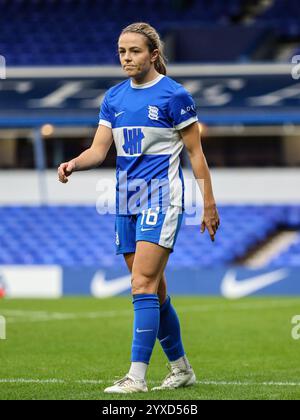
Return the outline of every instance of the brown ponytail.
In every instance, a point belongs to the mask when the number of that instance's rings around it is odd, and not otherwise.
[[[146,38],[150,53],[157,49],[159,53],[158,57],[154,64],[156,71],[161,74],[165,75],[167,74],[166,63],[166,58],[164,54],[164,50],[163,43],[161,40],[159,35],[155,29],[151,25],[141,22],[137,22],[139,23],[134,23],[128,26],[122,30],[121,35],[125,33],[131,32],[138,33],[142,34]]]

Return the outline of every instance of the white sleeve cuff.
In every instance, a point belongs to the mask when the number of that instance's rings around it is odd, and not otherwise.
[[[180,130],[192,124],[193,123],[198,121],[198,117],[196,116],[189,118],[188,120],[184,121],[181,123],[173,127],[177,130]]]
[[[112,128],[112,126],[110,122],[102,119],[100,119],[99,124],[99,125],[103,125],[109,128]]]

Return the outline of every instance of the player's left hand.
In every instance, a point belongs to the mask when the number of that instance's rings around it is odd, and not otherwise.
[[[206,228],[208,230],[211,240],[214,241],[217,230],[219,228],[220,224],[220,220],[217,208],[215,204],[212,205],[204,206],[204,209],[201,222],[201,233],[204,233]]]

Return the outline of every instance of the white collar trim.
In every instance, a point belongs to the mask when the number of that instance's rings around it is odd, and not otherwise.
[[[142,84],[138,85],[133,82],[131,78],[130,83],[130,84],[132,88],[137,89],[143,89],[151,87],[158,83],[164,76],[165,78],[165,76],[161,74],[158,76],[153,80],[149,82]]]

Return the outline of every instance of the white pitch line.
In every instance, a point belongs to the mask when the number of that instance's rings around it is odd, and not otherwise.
[[[1,310],[1,313],[10,315],[15,316],[31,315],[34,316],[41,315],[41,316],[49,314],[49,312],[43,311],[22,310],[16,310],[5,309]]]
[[[197,381],[198,384],[205,385],[227,386],[289,386],[296,387],[300,386],[300,382],[273,382],[275,381],[267,382],[252,382],[232,381]]]
[[[19,378],[15,378],[13,379],[0,379],[0,384],[3,383],[14,383],[12,384],[18,383],[22,383],[26,384],[30,383],[49,384],[53,384],[51,383],[57,384],[61,384],[66,382],[64,380],[56,379],[33,379]]]
[[[5,379],[0,379],[0,384],[31,384],[29,383],[38,384],[70,384],[75,383],[83,385],[97,385],[113,383],[115,381],[113,380],[67,380],[54,378],[44,379],[10,378]],[[268,382],[232,381],[211,381],[197,381],[197,385],[228,386],[254,386],[273,387],[271,386],[280,387],[300,387],[300,382],[278,382],[272,381]],[[155,385],[160,383],[160,381],[151,381],[151,380],[147,383]]]
[[[109,318],[114,318],[120,316],[122,317],[133,314],[131,310],[125,311],[107,311],[103,312],[81,313],[50,313],[43,315],[38,315],[36,316],[32,315],[28,316],[24,315],[16,317],[12,317],[8,316],[6,320],[10,323],[27,323],[34,322],[57,321],[71,320],[86,319]]]
[[[133,312],[130,310],[115,311],[117,310],[107,311],[75,313],[42,312],[38,311],[37,312],[31,311],[15,311],[13,317],[13,313],[4,309],[0,313],[4,315],[8,314],[7,319],[8,323],[24,323],[37,322],[58,321],[71,320],[86,319],[109,318],[124,316],[130,316]],[[264,302],[247,302],[222,304],[200,305],[202,304],[197,305],[182,307],[176,305],[176,309],[179,313],[221,311],[255,310],[288,307],[299,305],[300,299],[296,300],[283,301],[279,300],[271,300],[267,304]]]

